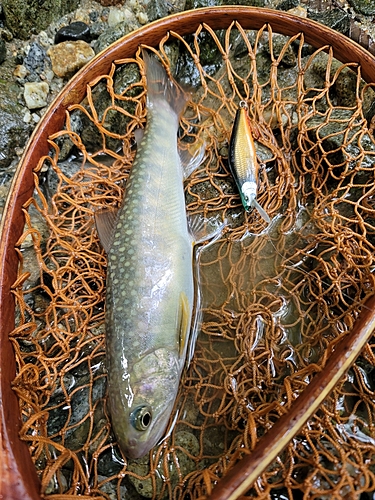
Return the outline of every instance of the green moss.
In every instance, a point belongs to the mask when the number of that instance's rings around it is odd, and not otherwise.
[[[365,15],[367,15],[371,16],[375,15],[375,5],[374,0],[349,0],[349,4],[357,11]]]
[[[3,0],[2,2],[7,26],[14,36],[19,38],[26,39],[46,28],[52,21],[77,8],[79,4],[79,0],[26,0]]]

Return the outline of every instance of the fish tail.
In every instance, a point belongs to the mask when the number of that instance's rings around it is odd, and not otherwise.
[[[145,64],[147,83],[147,94],[148,106],[151,107],[158,101],[163,100],[167,101],[169,105],[176,114],[178,116],[180,116],[184,109],[188,100],[188,96],[178,85],[175,80],[174,80],[168,76],[166,70],[156,58],[151,56],[144,50],[142,50],[142,56]]]
[[[259,213],[264,220],[265,222],[269,223],[271,222],[270,218],[266,212],[257,201],[256,199],[253,199],[251,203],[251,206],[257,209]]]

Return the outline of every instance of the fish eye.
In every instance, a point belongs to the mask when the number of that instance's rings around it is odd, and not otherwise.
[[[152,419],[152,414],[150,406],[140,406],[133,411],[131,415],[131,422],[134,428],[140,431],[146,431],[150,424]]]

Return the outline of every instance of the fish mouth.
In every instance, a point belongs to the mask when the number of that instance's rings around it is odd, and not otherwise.
[[[128,434],[127,438],[124,443],[119,443],[120,447],[123,451],[126,457],[132,459],[138,459],[144,456],[167,437],[166,430],[170,416],[170,412],[165,411],[162,420],[158,419],[153,421],[146,435],[135,435],[134,433]]]
[[[140,448],[139,445],[139,441],[135,438],[131,438],[127,443],[127,444],[125,448],[127,457],[133,459],[137,459],[142,457],[148,452],[143,450],[147,447],[144,447]]]
[[[138,439],[134,438],[129,439],[124,447],[125,454],[127,458],[134,459],[138,459],[144,456],[160,441],[160,437],[158,436],[154,443],[150,447],[150,441],[149,439],[144,442]]]

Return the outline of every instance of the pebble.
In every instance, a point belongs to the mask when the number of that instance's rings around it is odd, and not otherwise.
[[[13,74],[15,78],[20,80],[24,80],[29,73],[29,72],[25,66],[23,65],[17,65],[14,70],[13,73]]]
[[[114,8],[110,10],[108,17],[108,25],[111,27],[115,26],[121,22],[126,21],[134,21],[135,17],[134,15],[129,9],[125,8],[125,9]]]
[[[78,40],[76,41],[68,41],[62,42],[50,48],[47,53],[51,59],[53,72],[60,78],[71,76],[93,58],[95,54],[94,51],[88,43],[82,40]]]
[[[307,9],[300,5],[299,5],[294,8],[289,9],[288,12],[289,13],[298,16],[298,17],[307,18],[308,15],[307,10]]]
[[[49,91],[49,85],[45,82],[26,82],[24,88],[24,98],[28,109],[36,109],[41,108],[47,105],[47,98]]]
[[[82,40],[87,42],[91,41],[90,27],[85,23],[81,21],[77,21],[65,26],[58,30],[55,36],[55,45],[65,41],[73,41]]]
[[[32,117],[30,111],[27,109],[23,117],[23,121],[26,123],[30,123],[32,119]]]
[[[149,22],[149,20],[147,14],[144,12],[139,12],[137,15],[137,19],[140,24],[143,25],[144,25]]]

